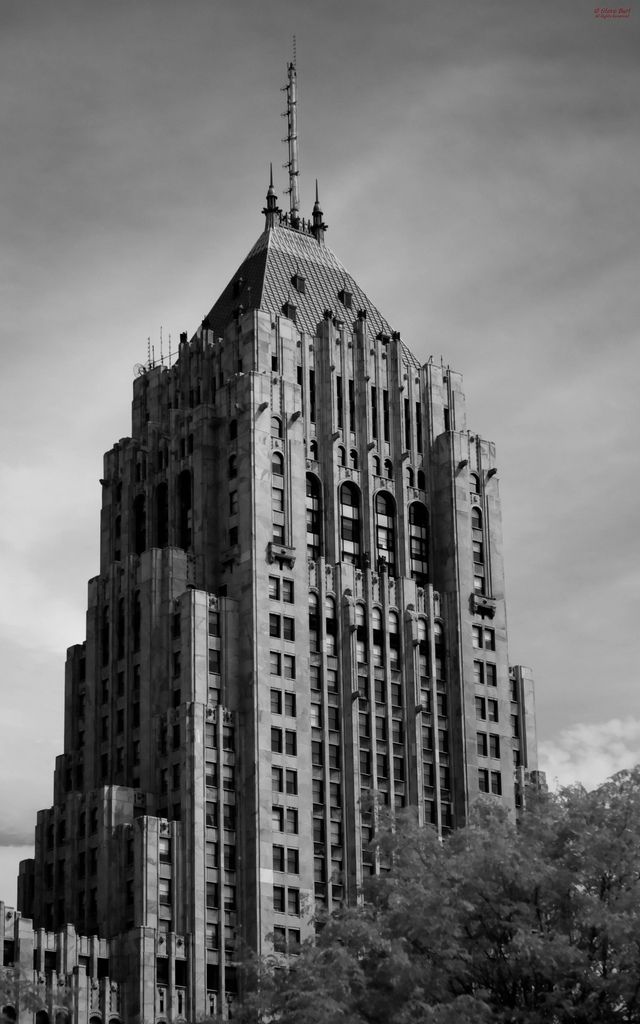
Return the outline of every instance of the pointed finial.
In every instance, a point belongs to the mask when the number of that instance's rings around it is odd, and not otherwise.
[[[281,215],[281,211],[278,207],[277,202],[277,196],[274,189],[273,182],[273,173],[272,164],[270,164],[270,181],[266,197],[266,206],[262,211],[265,216],[265,231],[278,225]]]
[[[319,243],[324,243],[324,236],[327,226],[323,221],[323,213],[321,209],[319,201],[318,181],[316,178],[316,187],[315,200],[312,215],[312,223],[310,229],[311,233]]]

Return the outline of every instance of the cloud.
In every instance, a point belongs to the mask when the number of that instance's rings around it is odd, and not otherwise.
[[[581,783],[590,791],[618,771],[631,768],[640,762],[640,720],[630,716],[624,719],[614,718],[602,723],[581,723],[561,731],[555,739],[544,741],[539,744],[539,756],[540,766],[547,774],[548,781],[552,787]]]

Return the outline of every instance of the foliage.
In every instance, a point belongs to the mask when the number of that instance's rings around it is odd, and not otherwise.
[[[640,770],[621,773],[593,793],[578,786],[533,800],[517,829],[504,810],[488,797],[476,805],[471,823],[440,842],[432,828],[419,828],[411,821],[380,821],[375,846],[391,870],[369,881],[364,905],[345,909],[325,921],[315,944],[308,944],[286,964],[275,958],[246,964],[245,1003],[233,1018],[242,1022],[274,1021],[284,1024],[477,1024],[488,1021],[515,1024],[599,1024],[640,1022]]]

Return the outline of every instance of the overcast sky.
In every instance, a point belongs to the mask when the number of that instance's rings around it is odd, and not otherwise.
[[[54,757],[62,750],[64,650],[83,639],[87,579],[97,573],[101,454],[129,432],[132,366],[146,359],[147,340],[194,330],[261,231],[269,161],[274,163],[277,190],[284,205],[282,92],[293,31],[297,35],[302,208],[309,215],[317,176],[331,247],[421,361],[433,354],[464,374],[470,429],[497,443],[503,510],[511,661],[534,667],[541,759],[552,778],[595,785],[613,771],[640,761],[637,640],[639,579],[637,434],[640,349],[639,187],[640,7],[627,18],[604,19],[584,0],[553,4],[506,0],[368,0],[307,2],[216,0],[0,0],[0,287],[2,291],[0,618],[3,741],[0,751],[0,898],[14,903],[16,861],[30,855],[36,809],[51,804]]]

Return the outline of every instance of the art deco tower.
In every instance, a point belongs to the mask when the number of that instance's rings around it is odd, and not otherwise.
[[[225,1007],[236,986],[234,961],[239,937],[257,949],[290,949],[312,933],[311,913],[356,899],[364,876],[381,869],[367,846],[375,823],[364,795],[395,808],[414,806],[421,821],[443,830],[462,825],[477,794],[492,793],[516,812],[526,771],[537,769],[532,684],[528,669],[508,668],[500,510],[494,446],[467,428],[461,377],[444,365],[420,364],[325,243],[326,228],[317,195],[310,220],[300,219],[295,130],[295,67],[288,74],[291,209],[282,215],[271,181],[264,212],[265,229],[192,338],[182,335],[174,365],[147,365],[134,382],[132,430],[104,456],[99,575],[90,581],[86,641],[69,649],[66,678],[64,752],[56,761],[54,806],[38,815],[35,861],[22,864],[20,912],[34,920],[37,977],[65,977],[74,988],[77,1020],[176,1021]]]

